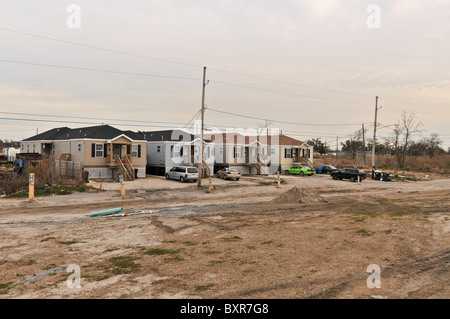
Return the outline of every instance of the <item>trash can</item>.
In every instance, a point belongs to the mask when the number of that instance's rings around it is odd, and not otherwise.
[[[84,183],[88,183],[89,181],[89,171],[87,171],[83,170],[82,173],[82,179]]]
[[[373,179],[377,180],[381,180],[382,173],[381,172],[381,171],[375,171],[374,174],[375,178]]]
[[[382,180],[384,181],[388,181],[390,180],[389,176],[390,178],[390,174],[388,173],[384,173],[383,171],[382,176]]]

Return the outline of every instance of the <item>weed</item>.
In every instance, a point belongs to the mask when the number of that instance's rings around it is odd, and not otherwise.
[[[65,245],[70,245],[78,243],[78,241],[59,241],[58,243]]]
[[[236,242],[242,240],[242,238],[238,236],[235,236],[231,237],[223,238],[223,241],[228,242]]]
[[[166,254],[173,255],[179,253],[180,249],[174,250],[165,249],[159,248],[151,248],[146,251],[145,254],[150,255],[168,255]]]
[[[110,261],[114,267],[113,269],[113,273],[116,274],[126,274],[134,272],[139,271],[141,267],[141,265],[134,262],[137,258],[130,256],[117,256],[119,257],[114,257],[110,258]]]
[[[47,241],[57,239],[54,237],[48,237],[43,239],[42,238],[41,242],[46,242]]]
[[[12,283],[13,282],[8,282],[10,283],[0,283],[0,295],[3,295],[8,294],[9,291],[11,287]]]
[[[170,257],[163,259],[166,261],[182,261],[185,259],[179,256],[172,256],[174,257]]]
[[[213,284],[208,284],[206,285],[200,285],[195,287],[195,291],[201,292],[199,291],[205,291],[209,289],[215,285]]]
[[[356,233],[362,236],[371,236],[376,232],[369,231],[365,229],[360,229],[356,231]]]
[[[182,243],[185,244],[187,246],[193,246],[198,244],[198,242],[186,241]]]

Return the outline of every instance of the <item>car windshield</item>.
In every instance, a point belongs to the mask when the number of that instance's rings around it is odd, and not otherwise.
[[[304,169],[308,169],[306,170],[311,169],[310,167],[306,166],[304,166]]]
[[[196,168],[187,168],[187,172],[190,173],[198,173],[198,169]]]
[[[333,166],[329,166],[328,168],[332,170],[338,170]]]
[[[228,169],[228,171],[233,172],[237,172],[237,170],[235,169]]]

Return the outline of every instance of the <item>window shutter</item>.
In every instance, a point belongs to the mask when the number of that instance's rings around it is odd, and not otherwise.
[[[141,156],[141,145],[138,145],[138,158],[142,157]]]
[[[95,143],[92,143],[91,146],[91,157],[95,157]]]
[[[285,148],[284,151],[284,158],[287,158],[287,148]]]
[[[127,147],[127,155],[130,155],[131,153],[131,145],[128,144]]]
[[[233,147],[233,158],[236,158],[236,147]]]
[[[107,155],[107,144],[104,144],[104,156],[106,159]]]

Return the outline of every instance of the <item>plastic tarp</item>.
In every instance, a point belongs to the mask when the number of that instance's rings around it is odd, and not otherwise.
[[[322,174],[322,170],[324,165],[321,165],[316,168],[316,173],[321,174]]]

